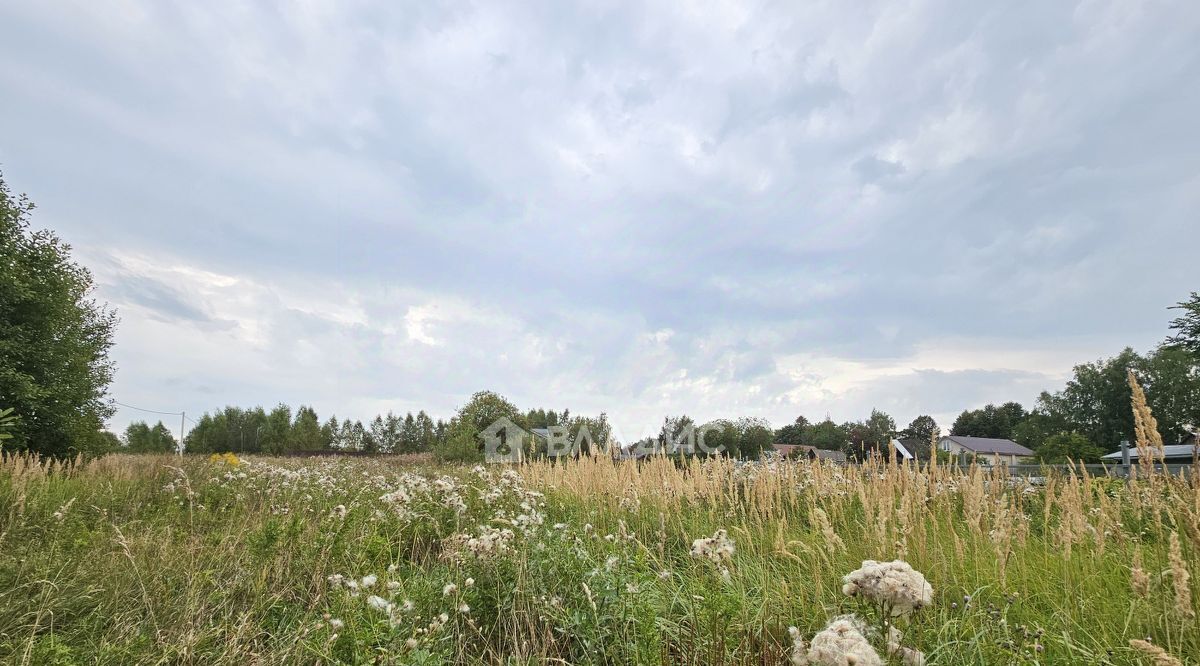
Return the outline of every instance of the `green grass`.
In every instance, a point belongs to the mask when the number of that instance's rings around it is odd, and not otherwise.
[[[737,469],[722,462],[678,470],[668,461],[636,468],[597,461],[518,468],[521,477],[460,467],[405,467],[383,460],[253,460],[237,467],[200,458],[116,456],[55,470],[9,457],[0,468],[0,662],[25,664],[482,663],[788,663],[791,624],[809,638],[835,616],[853,612],[879,627],[874,609],[841,594],[841,578],[867,560],[905,559],[925,575],[934,588],[934,605],[901,622],[907,645],[923,650],[930,664],[1143,664],[1127,641],[1148,637],[1188,664],[1200,660],[1200,625],[1176,610],[1165,535],[1177,528],[1194,581],[1199,506],[1195,484],[1180,480],[1131,487],[1101,479],[1034,490],[983,475],[924,474],[888,467],[838,470],[801,464]],[[508,550],[491,557],[448,558],[452,534],[477,533],[480,524],[513,531]],[[714,563],[689,555],[692,540],[724,528],[737,543],[725,577]],[[1149,599],[1135,598],[1129,584],[1133,548],[1140,548],[1155,585]],[[375,587],[356,596],[328,581],[333,574],[379,577]],[[823,508],[846,548],[830,547],[813,514]],[[398,487],[410,489],[403,513],[380,497]],[[392,618],[365,602],[371,593],[397,606]],[[423,632],[441,612],[449,617],[443,628]],[[461,496],[466,511],[456,511],[446,496]],[[453,480],[441,487],[428,481],[444,476]],[[1130,494],[1148,497],[1140,508]]]

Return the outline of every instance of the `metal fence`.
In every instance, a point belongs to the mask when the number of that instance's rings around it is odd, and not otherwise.
[[[1045,477],[1051,475],[1081,475],[1084,471],[1091,476],[1104,476],[1122,478],[1130,476],[1131,470],[1140,471],[1139,463],[1134,462],[1129,465],[1117,464],[1090,464],[1068,465],[1031,464],[997,465],[978,464],[982,469],[1005,469],[1009,475],[1024,477]],[[1187,474],[1190,470],[1193,463],[1153,463],[1154,471],[1172,475]],[[970,465],[958,465],[962,469],[969,469]]]

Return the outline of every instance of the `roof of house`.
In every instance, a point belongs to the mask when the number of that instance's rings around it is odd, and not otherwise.
[[[835,462],[846,462],[846,456],[844,452],[831,450],[821,449],[807,445],[792,445],[775,443],[772,447],[783,456],[787,456],[797,449],[801,450],[816,458],[823,460],[829,460]]]
[[[891,441],[892,446],[903,460],[910,460],[914,459],[914,455],[909,450],[902,442],[901,440],[893,438]]]
[[[977,453],[983,453],[1022,456],[1031,456],[1036,455],[1033,451],[1007,439],[987,438],[951,435],[941,438],[953,441],[965,449]]]
[[[1165,445],[1159,453],[1154,457],[1167,458],[1184,458],[1191,459],[1196,452],[1196,446],[1192,444],[1178,444],[1174,445]],[[1119,460],[1122,458],[1122,453],[1119,449],[1118,451],[1104,455],[1102,459]],[[1138,457],[1138,448],[1130,446],[1129,451],[1130,459],[1136,460]]]

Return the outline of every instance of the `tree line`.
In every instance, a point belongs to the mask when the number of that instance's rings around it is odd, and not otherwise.
[[[198,453],[221,452],[277,454],[320,451],[349,451],[371,453],[413,453],[430,451],[445,438],[446,424],[440,420],[435,421],[423,410],[414,415],[410,412],[402,417],[391,412],[377,416],[366,424],[358,420],[340,420],[335,415],[323,422],[311,406],[300,406],[294,413],[287,404],[279,404],[268,412],[259,406],[249,410],[230,405],[217,412],[204,414],[185,437],[185,451]]]
[[[828,415],[821,421],[812,422],[802,415],[776,431],[776,441],[781,444],[810,446],[820,449],[840,451],[854,459],[862,459],[876,451],[886,451],[885,446],[894,438],[903,438],[908,449],[922,459],[928,458],[930,438],[940,430],[935,420],[927,415],[918,416],[904,430],[898,430],[893,417],[878,409],[874,409],[866,420],[836,423]]]

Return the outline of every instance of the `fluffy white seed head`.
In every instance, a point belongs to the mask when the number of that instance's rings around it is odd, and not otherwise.
[[[824,629],[814,636],[802,660],[794,663],[816,666],[883,666],[884,662],[866,637],[864,625],[854,616],[844,616],[835,619]]]
[[[881,562],[867,560],[862,563],[862,567],[844,577],[843,593],[849,596],[860,596],[875,602],[885,604],[891,608],[893,615],[906,615],[931,604],[933,591],[931,586],[922,574],[903,561]]]

